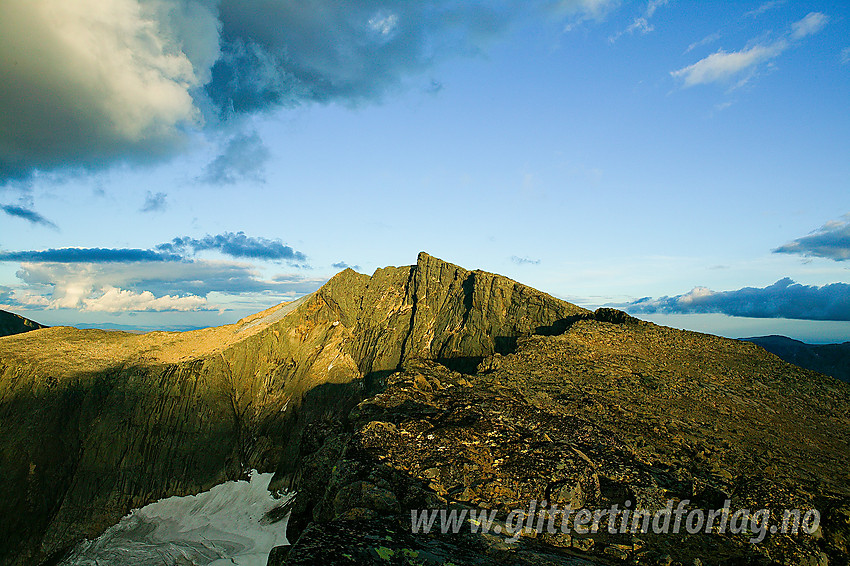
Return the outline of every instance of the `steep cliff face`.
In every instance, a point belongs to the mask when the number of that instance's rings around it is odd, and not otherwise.
[[[462,369],[495,352],[509,352],[519,335],[549,333],[589,314],[585,310],[497,275],[460,268],[422,253],[415,266],[383,268],[370,277],[346,269],[313,294],[289,304],[280,305],[231,325],[183,333],[156,332],[142,335],[57,327],[0,339],[0,517],[0,564],[35,564],[60,557],[76,540],[97,535],[131,509],[166,496],[195,493],[250,470],[276,471],[276,486],[298,488],[305,480],[302,463],[304,431],[339,421],[363,396],[365,390],[411,359],[428,358]]]

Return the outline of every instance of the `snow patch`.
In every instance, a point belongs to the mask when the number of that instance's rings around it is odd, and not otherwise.
[[[249,481],[230,481],[214,487],[208,491],[192,496],[166,498],[133,511],[95,540],[81,542],[60,566],[123,566],[130,564],[141,566],[188,565],[233,566],[265,566],[272,547],[289,544],[285,535],[289,514],[275,522],[266,516],[270,511],[281,508],[291,501],[292,494],[277,498],[267,489],[273,473],[262,474],[252,471]]]

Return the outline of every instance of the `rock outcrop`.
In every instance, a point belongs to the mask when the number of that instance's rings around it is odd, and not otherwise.
[[[301,456],[313,480],[296,497],[316,502],[311,523],[280,564],[522,564],[839,565],[848,564],[850,532],[850,387],[838,381],[788,364],[752,344],[657,326],[601,309],[594,319],[584,317],[560,335],[521,337],[517,353],[487,357],[474,374],[462,374],[429,360],[413,360],[389,377],[382,392],[361,402],[350,414],[348,426],[315,431],[314,453]],[[465,521],[459,533],[444,532],[439,517],[430,533],[413,534],[410,511],[437,510],[459,513],[493,511],[503,533],[514,509],[528,509],[531,501],[592,510],[618,508],[660,510],[669,501],[688,501],[686,509],[719,510],[728,499],[731,512],[770,510],[764,536],[753,545],[751,530],[670,534],[610,532],[605,517],[598,533],[565,533],[562,528],[526,531],[515,544],[507,544],[505,534],[481,533],[480,521]],[[784,509],[821,512],[820,528],[812,535],[772,533],[769,526],[781,527]]]
[[[156,332],[141,335],[60,327],[0,339],[0,551],[0,564],[36,564],[56,561],[81,538],[94,537],[132,509],[166,496],[196,493],[253,469],[276,472],[274,487],[309,491],[313,478],[304,474],[303,454],[314,454],[314,432],[339,422],[368,393],[381,387],[384,378],[413,359],[433,359],[455,369],[468,370],[490,354],[511,352],[519,336],[556,333],[590,312],[507,279],[480,271],[468,271],[422,253],[415,266],[381,268],[370,277],[347,269],[310,296],[276,307],[227,326],[182,333]],[[294,534],[305,527],[314,503],[301,498],[290,527]]]

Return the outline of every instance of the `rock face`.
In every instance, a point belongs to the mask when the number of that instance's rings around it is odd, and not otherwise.
[[[38,323],[7,311],[0,310],[0,337],[18,334],[47,327]]]
[[[474,374],[461,374],[430,360],[412,360],[386,380],[384,391],[361,402],[350,414],[347,424],[311,431],[314,453],[300,457],[312,480],[295,498],[314,502],[311,524],[288,552],[284,565],[331,564],[674,564],[689,565],[848,564],[850,534],[850,386],[786,363],[752,344],[656,326],[601,308],[597,316],[576,321],[562,335],[521,337],[515,354],[488,356]],[[411,510],[494,511],[504,530],[514,509],[528,509],[530,500],[574,508],[609,509],[614,505],[659,511],[667,501],[689,501],[687,509],[718,510],[729,500],[731,511],[769,509],[769,525],[781,526],[783,509],[819,510],[822,518],[817,533],[788,535],[765,533],[764,539],[753,545],[747,532],[661,534],[609,532],[605,517],[597,534],[566,534],[560,529],[527,532],[516,544],[507,544],[504,535],[482,534],[476,522],[467,522],[458,534],[441,532],[439,519],[430,534],[412,534]]]
[[[511,352],[520,336],[557,333],[590,312],[497,275],[460,268],[422,253],[415,266],[379,269],[370,277],[346,269],[313,294],[223,327],[180,333],[156,332],[142,335],[58,327],[0,339],[0,545],[0,564],[36,564],[58,560],[81,538],[94,537],[131,510],[166,496],[196,493],[253,469],[277,472],[272,487],[310,491],[316,479],[305,472],[304,455],[317,463],[318,432],[336,425],[369,393],[382,387],[384,378],[415,358],[437,360],[450,367],[468,371],[490,354]],[[307,525],[316,503],[301,497],[289,528],[295,535]]]

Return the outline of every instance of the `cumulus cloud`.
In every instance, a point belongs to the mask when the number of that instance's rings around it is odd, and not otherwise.
[[[672,297],[665,296],[658,299],[644,298],[634,302],[617,306],[629,312],[649,314],[658,313],[672,314],[683,313],[720,313],[732,316],[759,318],[787,318],[792,319],[850,321],[850,284],[837,283],[821,286],[800,285],[789,278],[783,278],[772,285],[762,288],[745,287],[739,290],[716,292],[704,287],[697,287],[688,293]]]
[[[511,256],[511,261],[518,265],[537,265],[541,263],[541,259],[534,259],[526,257]]]
[[[233,137],[226,143],[221,154],[206,166],[203,173],[199,178],[200,181],[218,185],[233,184],[241,180],[249,180],[257,182],[264,182],[263,169],[271,154],[257,132],[240,134]]]
[[[83,310],[101,312],[105,312],[182,311],[208,310],[206,298],[190,295],[181,297],[167,295],[159,297],[154,296],[149,290],[140,293],[111,287],[105,287],[99,296],[83,299]]]
[[[33,0],[25,2],[0,2],[0,164],[0,179],[24,178],[35,169],[47,170],[84,164],[95,167],[125,158],[148,158],[174,151],[182,141],[184,128],[201,125],[203,119],[192,93],[208,81],[209,69],[218,53],[218,24],[213,1],[121,0]]]
[[[192,262],[166,263],[134,262],[123,264],[24,262],[16,275],[24,286],[11,292],[10,304],[37,306],[55,309],[75,309],[110,312],[127,311],[159,311],[218,310],[217,306],[209,302],[209,293],[229,295],[274,297],[282,299],[312,292],[324,283],[326,279],[301,276],[297,274],[283,274],[264,280],[253,266],[237,262],[197,260]]]
[[[306,255],[286,245],[279,239],[270,239],[259,237],[248,237],[243,231],[237,233],[227,232],[216,235],[207,235],[199,239],[188,237],[179,237],[172,240],[172,242],[158,245],[157,250],[165,252],[182,253],[189,251],[195,253],[207,250],[215,250],[235,258],[248,258],[266,260],[283,260],[293,264],[306,262]]]
[[[168,196],[162,192],[153,193],[148,191],[146,195],[145,202],[141,208],[141,212],[157,212],[164,211],[167,206],[166,200]]]
[[[790,32],[775,41],[757,43],[738,51],[727,52],[722,49],[690,65],[671,72],[671,76],[682,81],[683,87],[714,83],[736,83],[740,85],[748,81],[760,67],[774,60],[798,41],[820,31],[828,21],[828,16],[818,12],[812,12],[799,21],[793,23]]]
[[[172,156],[192,141],[192,133],[216,127],[240,115],[310,102],[338,102],[348,105],[377,101],[445,58],[479,53],[521,18],[547,16],[577,22],[601,18],[619,3],[615,0],[488,0],[412,2],[404,0],[309,0],[29,0],[25,2],[0,2],[0,183],[29,177],[35,171],[102,168],[118,162],[148,161]],[[239,171],[227,154],[239,154],[238,142],[204,173],[212,179],[228,179]]]
[[[816,257],[832,259],[838,261],[850,260],[850,214],[843,216],[848,220],[842,221],[831,221],[809,235],[798,238],[773,250],[774,253],[796,254],[809,257]]]
[[[55,229],[57,229],[56,224],[30,208],[18,205],[0,205],[0,209],[7,215],[22,219],[35,225],[41,225]]]

